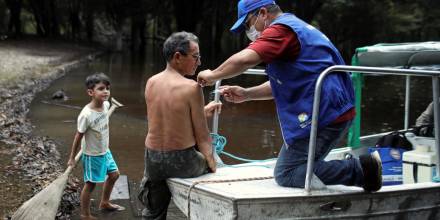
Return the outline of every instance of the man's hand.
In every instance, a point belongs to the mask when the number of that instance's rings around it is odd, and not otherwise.
[[[239,103],[247,101],[249,101],[249,98],[246,89],[239,86],[232,86],[224,85],[226,86],[221,86],[219,89],[220,94],[224,97],[226,101],[235,103]]]
[[[212,76],[213,75],[211,70],[207,69],[209,70],[205,70],[198,73],[197,80],[198,84],[203,87],[206,86],[214,85],[215,81]]]
[[[218,112],[218,114],[220,114],[222,106],[222,104],[223,103],[219,102],[212,101],[208,103],[204,108],[205,117],[212,117],[216,109]]]
[[[216,171],[216,169],[217,165],[215,160],[213,156],[214,155],[210,155],[210,156],[206,158],[208,166],[213,173],[217,172]]]

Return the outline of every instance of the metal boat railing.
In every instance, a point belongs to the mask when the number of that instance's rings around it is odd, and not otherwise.
[[[439,102],[435,100],[439,100],[439,87],[438,83],[440,74],[440,71],[414,70],[404,69],[384,68],[353,66],[346,66],[336,65],[328,68],[322,72],[318,78],[315,88],[312,117],[311,132],[309,143],[309,148],[305,186],[305,191],[310,194],[311,188],[311,182],[313,175],[314,161],[318,123],[319,107],[322,85],[325,78],[330,72],[348,72],[371,73],[382,75],[391,75],[414,76],[428,76],[432,77],[433,97],[434,113],[435,135],[435,143],[437,150],[437,158],[440,162],[440,148],[440,130],[438,122],[440,118],[439,111]],[[437,176],[440,176],[440,163],[437,163]]]
[[[212,119],[212,130],[211,130],[213,134],[218,134],[218,129],[219,113],[217,109],[216,108]],[[267,75],[263,69],[249,69],[244,72],[243,73],[243,74],[252,75]],[[220,101],[220,97],[219,88],[221,85],[221,80],[219,80],[215,82],[214,99],[215,102],[219,102]],[[223,163],[221,159],[215,150],[216,149],[213,149],[214,157],[217,163]]]
[[[212,133],[217,134],[218,132],[218,125],[219,115],[216,108],[213,116],[212,127]],[[267,75],[263,69],[249,69],[244,72],[243,73],[243,74],[252,75]],[[219,102],[220,99],[219,88],[221,84],[221,80],[217,80],[215,85],[214,100],[215,102]]]
[[[332,72],[350,72],[369,73],[379,75],[390,75],[413,76],[419,76],[432,77],[433,100],[434,112],[435,143],[437,151],[437,162],[440,161],[440,125],[437,123],[440,119],[440,110],[439,102],[434,100],[439,100],[439,84],[440,71],[419,70],[388,68],[353,66],[347,66],[337,65],[328,68],[321,73],[317,81],[314,94],[319,94],[314,96],[310,138],[309,143],[309,149],[305,182],[305,191],[310,194],[311,188],[311,183],[313,175],[314,161],[316,142],[318,124],[319,108],[322,84],[327,75]],[[249,69],[242,74],[257,75],[266,75],[264,70],[256,69]],[[216,111],[214,115],[212,129],[213,133],[218,133],[218,115]],[[219,95],[218,91],[222,80],[218,80],[215,85],[215,101],[219,101]],[[436,174],[438,178],[440,175],[440,162],[436,163]],[[405,127],[407,127],[408,121],[405,122]],[[405,119],[407,116],[408,112],[405,112]],[[405,97],[409,99],[409,95]],[[405,100],[405,102],[409,102],[409,100]]]

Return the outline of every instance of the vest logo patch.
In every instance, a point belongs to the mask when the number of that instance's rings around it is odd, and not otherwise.
[[[307,114],[307,113],[304,112],[298,115],[298,119],[300,122],[301,123],[305,122],[309,118]]]
[[[310,122],[309,117],[307,113],[303,112],[304,113],[301,113],[298,115],[299,125],[301,128],[304,128],[311,124],[311,120]]]
[[[399,151],[400,150],[392,149],[391,149],[389,153],[392,158],[396,160],[400,160],[401,159],[401,155]]]

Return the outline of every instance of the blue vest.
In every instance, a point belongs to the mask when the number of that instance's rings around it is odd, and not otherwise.
[[[273,21],[270,25],[277,24],[282,24],[289,27],[297,36],[301,47],[300,52],[296,60],[287,61],[283,60],[276,60],[267,65],[266,72],[268,74],[277,110],[279,120],[285,144],[289,146],[293,144],[295,140],[308,137],[310,133],[315,85],[319,74],[327,68],[334,65],[344,65],[344,61],[338,51],[325,35],[315,28],[301,20],[292,14],[284,13]],[[327,76],[322,87],[320,110],[318,121],[320,128],[327,126],[339,116],[351,109],[354,105],[354,92],[351,80],[350,75],[346,73],[335,73]]]

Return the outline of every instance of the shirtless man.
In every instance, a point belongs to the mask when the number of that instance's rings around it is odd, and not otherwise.
[[[202,89],[196,82],[184,77],[194,75],[197,68],[201,63],[198,43],[198,39],[193,33],[179,32],[171,35],[164,43],[163,52],[167,62],[166,69],[150,78],[146,85],[145,94],[148,116],[148,132],[145,143],[145,168],[144,177],[141,184],[141,190],[139,197],[145,207],[142,213],[143,219],[166,219],[167,211],[171,196],[166,182],[166,178],[175,177],[187,178],[199,176],[208,172],[215,172],[216,164],[213,155],[210,135],[208,130],[206,117],[212,116],[215,109],[220,109],[221,104],[212,102],[204,107],[204,98]]]

